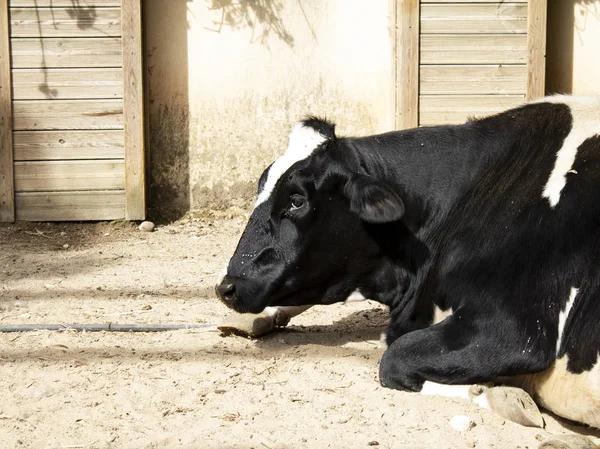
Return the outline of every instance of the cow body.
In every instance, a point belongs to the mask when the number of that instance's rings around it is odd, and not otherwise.
[[[361,138],[337,138],[331,124],[313,119],[300,123],[292,134],[288,151],[266,171],[259,185],[259,199],[217,292],[224,302],[239,312],[258,312],[269,306],[295,306],[343,301],[354,291],[389,306],[392,319],[386,332],[388,346],[379,367],[382,385],[417,392],[436,384],[465,384],[506,379],[524,387],[543,405],[562,416],[600,427],[600,258],[600,205],[596,197],[600,183],[600,99],[558,96],[462,125],[414,129]],[[435,309],[452,313],[445,320],[432,325]]]

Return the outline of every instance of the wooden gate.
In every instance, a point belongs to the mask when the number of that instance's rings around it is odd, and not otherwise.
[[[470,116],[481,116],[495,113],[544,95],[546,35],[546,0],[398,0],[396,14],[396,126],[402,128],[463,122]]]
[[[145,213],[144,170],[144,146],[141,7],[140,0],[72,0],[0,0],[0,221],[27,220],[43,221],[64,220],[144,219]]]

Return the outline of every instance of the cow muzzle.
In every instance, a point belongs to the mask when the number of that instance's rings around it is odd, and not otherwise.
[[[237,298],[236,293],[236,286],[233,280],[228,276],[224,276],[222,280],[215,286],[215,291],[220,300],[229,307],[233,307],[234,304]]]

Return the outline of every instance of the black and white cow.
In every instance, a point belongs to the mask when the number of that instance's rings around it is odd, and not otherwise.
[[[238,312],[298,313],[313,304],[339,303],[355,292],[390,306],[391,321],[386,333],[388,346],[380,365],[380,381],[385,387],[427,393],[435,392],[452,383],[456,395],[465,395],[464,384],[511,379],[526,388],[539,404],[564,417],[600,428],[600,99],[554,96],[463,125],[420,128],[358,138],[336,137],[332,123],[312,118],[299,123],[292,131],[287,151],[266,170],[260,180],[258,200],[236,250],[216,291],[223,302]],[[435,311],[448,311],[449,317],[432,326]]]

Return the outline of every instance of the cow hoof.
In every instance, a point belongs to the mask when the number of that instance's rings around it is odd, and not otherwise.
[[[537,449],[598,449],[598,447],[589,439],[585,437],[577,435],[561,435],[559,436],[553,436],[549,439],[543,442]]]
[[[226,317],[217,328],[223,336],[236,335],[252,338],[257,338],[272,332],[278,326],[277,317],[266,313],[262,312],[258,314],[245,314],[233,313]]]
[[[474,402],[484,408],[492,410],[501,416],[509,420],[527,427],[533,427],[544,428],[544,420],[537,406],[529,394],[519,388],[506,386],[490,387],[479,385],[473,385],[470,390],[470,394]]]

